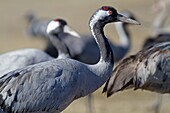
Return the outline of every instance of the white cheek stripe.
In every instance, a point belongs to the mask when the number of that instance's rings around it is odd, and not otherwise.
[[[91,23],[90,21],[90,26],[92,26],[99,20],[104,18],[105,17],[110,15],[109,12],[110,11],[106,11],[100,10],[92,17]]]
[[[56,21],[52,21],[48,24],[47,29],[46,31],[48,35],[51,31],[52,31],[59,27],[60,25],[60,23]]]

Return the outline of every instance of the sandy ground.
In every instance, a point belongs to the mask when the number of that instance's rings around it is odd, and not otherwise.
[[[31,39],[26,33],[26,27],[27,25],[24,19],[24,15],[29,11],[35,12],[39,17],[44,18],[50,19],[52,18],[61,17],[67,20],[70,26],[71,26],[80,33],[83,34],[90,33],[89,27],[88,25],[89,19],[93,12],[101,6],[104,5],[108,5],[116,7],[120,12],[124,10],[128,10],[133,12],[141,23],[141,26],[133,26],[129,27],[131,32],[132,37],[132,46],[131,50],[129,54],[133,54],[140,50],[141,46],[143,42],[147,37],[150,33],[150,29],[151,23],[155,16],[151,10],[151,6],[154,0],[50,0],[46,1],[44,0],[40,1],[36,0],[5,0],[1,0],[0,3],[0,49],[0,53],[2,53],[13,50],[30,47],[43,49],[45,45],[45,41],[39,38],[35,39]],[[151,107],[155,100],[155,93],[148,92],[144,91],[139,91],[133,92],[132,90],[118,93],[109,98],[102,94],[101,93],[102,88],[93,94],[94,96],[94,113],[154,113]],[[72,103],[63,113],[87,113],[87,108],[85,107],[86,103],[86,98],[82,98]],[[114,42],[118,43],[118,37],[115,31],[114,24],[109,24],[105,29],[106,35]],[[164,101],[161,109],[161,113],[169,113],[170,111],[169,104],[170,106],[170,97],[167,96]]]

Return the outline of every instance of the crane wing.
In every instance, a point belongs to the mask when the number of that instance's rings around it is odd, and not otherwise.
[[[150,71],[150,73],[148,73],[148,76],[144,75],[144,72],[143,75],[141,75],[140,73],[136,74],[138,75],[138,80],[136,81],[138,85],[137,88],[148,90],[160,93],[170,93],[170,87],[169,89],[170,81],[170,67],[169,69],[170,65],[170,51],[162,51],[152,60],[151,58],[148,62],[148,64],[146,68],[146,69]],[[146,78],[141,79],[142,76],[144,76]]]
[[[11,112],[9,113],[15,112],[19,112],[44,111],[48,111],[48,109],[55,109],[57,108],[53,108],[56,100],[59,98],[57,93],[62,93],[63,88],[62,85],[56,85],[59,84],[62,78],[60,78],[63,73],[62,67],[61,69],[60,66],[50,65],[46,65],[46,63],[40,63],[42,64],[37,64],[13,71],[5,75],[0,78],[0,106],[7,112]],[[67,71],[64,73],[68,73]],[[53,100],[53,102],[50,101]]]
[[[135,64],[136,65],[134,61],[135,60],[135,56],[131,56],[131,57],[125,59],[116,67],[112,73],[112,75],[106,83],[106,84],[103,90],[103,94],[105,92],[107,92],[107,97],[111,96],[112,94],[117,92],[118,91],[132,87],[133,87],[133,79],[135,75],[135,66],[136,68]]]
[[[169,84],[170,69],[168,65],[170,65],[170,46],[165,44],[159,44],[146,49],[145,49],[141,51],[137,54],[129,57],[123,60],[114,70],[111,77],[110,77],[105,86],[103,90],[103,92],[107,92],[107,95],[108,97],[112,95],[112,94],[122,90],[134,87],[134,89],[144,89],[157,92],[164,93],[169,92],[168,84]]]

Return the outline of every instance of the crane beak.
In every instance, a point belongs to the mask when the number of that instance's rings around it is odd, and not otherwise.
[[[78,38],[80,38],[80,35],[69,27],[70,26],[66,25],[64,27],[64,32],[69,34]]]
[[[120,14],[118,14],[116,18],[117,20],[118,21],[128,23],[130,24],[141,25],[138,21],[132,19]]]

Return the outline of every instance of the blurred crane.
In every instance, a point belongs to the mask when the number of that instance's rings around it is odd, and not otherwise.
[[[156,0],[154,3],[153,8],[155,11],[157,15],[154,19],[153,21],[151,35],[152,36],[148,37],[144,43],[143,48],[147,47],[154,44],[162,42],[170,41],[170,27],[164,27],[164,24],[168,16],[168,12],[170,9],[169,4],[170,6],[170,4],[169,0]]]
[[[164,33],[167,31],[163,28],[166,28],[164,27],[165,21],[166,21],[168,16],[169,16],[169,12],[170,8],[169,6],[170,4],[170,0],[155,0],[153,5],[152,8],[155,14],[156,14],[156,18],[155,16],[152,24],[152,34],[155,35],[162,33]],[[170,31],[169,29],[168,34]]]
[[[112,75],[107,82],[102,92],[106,92],[108,97],[117,92],[125,90],[125,89],[134,88],[134,90],[141,89],[147,90],[160,93],[170,93],[170,86],[169,88],[170,80],[170,72],[169,74],[170,68],[169,69],[170,61],[170,42],[162,42],[164,43],[159,43],[142,50],[135,55],[132,55],[128,57],[121,61],[117,67],[113,71]]]
[[[170,40],[170,28],[169,26],[167,27],[164,26],[165,22],[166,21],[168,16],[169,16],[170,6],[169,7],[170,3],[170,0],[155,0],[154,5],[153,3],[153,8],[157,15],[154,19],[153,21],[152,28],[152,36],[148,38],[147,39],[144,44],[143,47],[144,48],[148,47],[157,43],[164,42],[169,42]],[[158,94],[158,95],[155,102],[153,106],[153,108],[155,111],[155,113],[160,113],[160,108],[163,100],[162,100],[163,98],[161,94]]]

